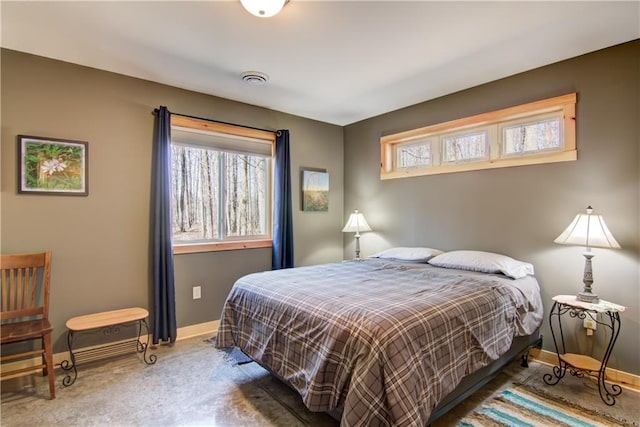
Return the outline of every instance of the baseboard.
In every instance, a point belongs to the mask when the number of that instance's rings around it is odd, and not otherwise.
[[[192,325],[180,328],[178,328],[177,333],[177,341],[190,338],[197,336],[208,334],[215,335],[219,324],[219,320]]]
[[[606,378],[623,386],[625,386],[636,391],[640,391],[640,376],[629,373],[611,368],[606,368]],[[539,349],[534,349],[530,352],[530,356],[534,359],[540,362],[548,365],[555,366],[558,364],[558,357],[556,353]]]
[[[212,321],[183,327],[177,329],[176,341],[182,340],[202,335],[207,335],[214,336],[219,326],[219,320]],[[4,364],[1,366],[6,366],[8,370],[12,370],[30,367],[39,365],[41,362],[41,357],[34,357],[34,358],[17,361]],[[69,359],[69,353],[66,351],[53,354],[53,361],[57,370],[62,362]],[[29,375],[30,371],[25,373],[18,373],[14,375],[8,375],[2,379],[7,379],[23,375]],[[82,351],[100,347],[99,345],[95,346],[90,346],[77,349]],[[126,342],[127,340],[114,342],[114,344],[120,342]],[[151,350],[157,346],[151,345]]]

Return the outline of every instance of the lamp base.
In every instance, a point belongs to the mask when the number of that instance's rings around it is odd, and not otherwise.
[[[593,258],[594,254],[590,252],[590,248],[587,248],[587,251],[582,254],[585,258],[585,265],[583,279],[584,287],[582,291],[577,294],[577,300],[583,302],[598,304],[599,300],[597,294],[593,293],[591,289],[592,289],[593,280],[592,263],[591,259]]]
[[[583,291],[578,293],[576,297],[578,301],[596,304],[599,303],[599,299],[598,295],[590,292],[587,292]]]

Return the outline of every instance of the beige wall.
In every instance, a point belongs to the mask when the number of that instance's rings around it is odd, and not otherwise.
[[[341,127],[124,76],[2,49],[1,68],[2,180],[1,185],[1,253],[37,251],[49,248],[53,251],[51,313],[57,352],[65,349],[64,324],[69,317],[93,312],[132,306],[151,306],[149,279],[149,238],[151,155],[153,124],[152,110],[163,104],[174,112],[267,129],[289,129],[291,133],[295,248],[296,266],[342,260],[343,190],[343,131]],[[218,319],[225,298],[235,279],[250,272],[271,269],[271,252],[267,248],[176,256],[176,302],[179,327]],[[89,197],[18,195],[16,179],[16,138],[18,134],[82,140],[89,142]],[[304,213],[299,210],[299,171],[301,167],[326,168],[330,175],[330,207],[328,213]],[[191,300],[191,286],[202,285],[202,300]]]
[[[612,367],[640,375],[640,212],[639,208],[640,124],[640,41],[635,41],[483,85],[347,126],[345,130],[345,213],[356,207],[363,211],[374,232],[362,234],[361,243],[364,256],[392,245],[424,245],[448,250],[473,249],[500,252],[534,263],[547,313],[551,306],[551,298],[558,294],[575,294],[580,290],[584,260],[581,248],[556,245],[553,241],[578,212],[590,204],[604,217],[623,250],[594,249],[594,290],[603,298],[629,307],[622,315],[621,333],[610,363]],[[577,137],[578,161],[570,162],[380,181],[379,177],[380,161],[380,136],[559,95],[577,92]],[[584,329],[571,326],[568,338],[579,343],[579,350],[598,356],[607,335],[601,327],[593,339],[586,339]],[[551,335],[545,318],[544,349],[553,350]],[[353,240],[345,238],[345,254],[353,252]]]

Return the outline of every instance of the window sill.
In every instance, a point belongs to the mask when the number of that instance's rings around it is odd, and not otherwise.
[[[264,240],[238,241],[233,241],[187,244],[173,245],[173,251],[174,255],[195,253],[224,251],[231,250],[266,248],[272,247],[272,239],[266,239]]]
[[[493,160],[437,166],[429,168],[420,168],[391,171],[389,172],[381,171],[380,178],[381,180],[430,175],[451,173],[519,166],[559,162],[572,161],[577,160],[577,150],[572,150],[562,151],[551,153],[547,153],[536,155],[535,154],[502,158]]]

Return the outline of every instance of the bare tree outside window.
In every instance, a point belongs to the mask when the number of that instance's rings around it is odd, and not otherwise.
[[[397,150],[397,167],[402,168],[412,168],[431,165],[432,161],[431,156],[431,142],[419,142],[421,143],[408,144],[399,146]]]
[[[561,137],[560,133],[561,127],[561,122],[559,118],[518,125],[504,128],[504,154],[511,154],[541,151],[552,150],[561,148]]]
[[[172,220],[173,240],[179,242],[217,240],[222,240],[226,238],[260,236],[267,234],[268,176],[269,159],[263,156],[225,152],[206,147],[172,144],[172,164],[173,168],[171,188],[172,194]]]
[[[476,160],[488,158],[488,148],[487,133],[485,132],[478,133],[451,137],[443,138],[443,147],[444,153],[443,158],[443,162],[448,163],[452,162]]]

